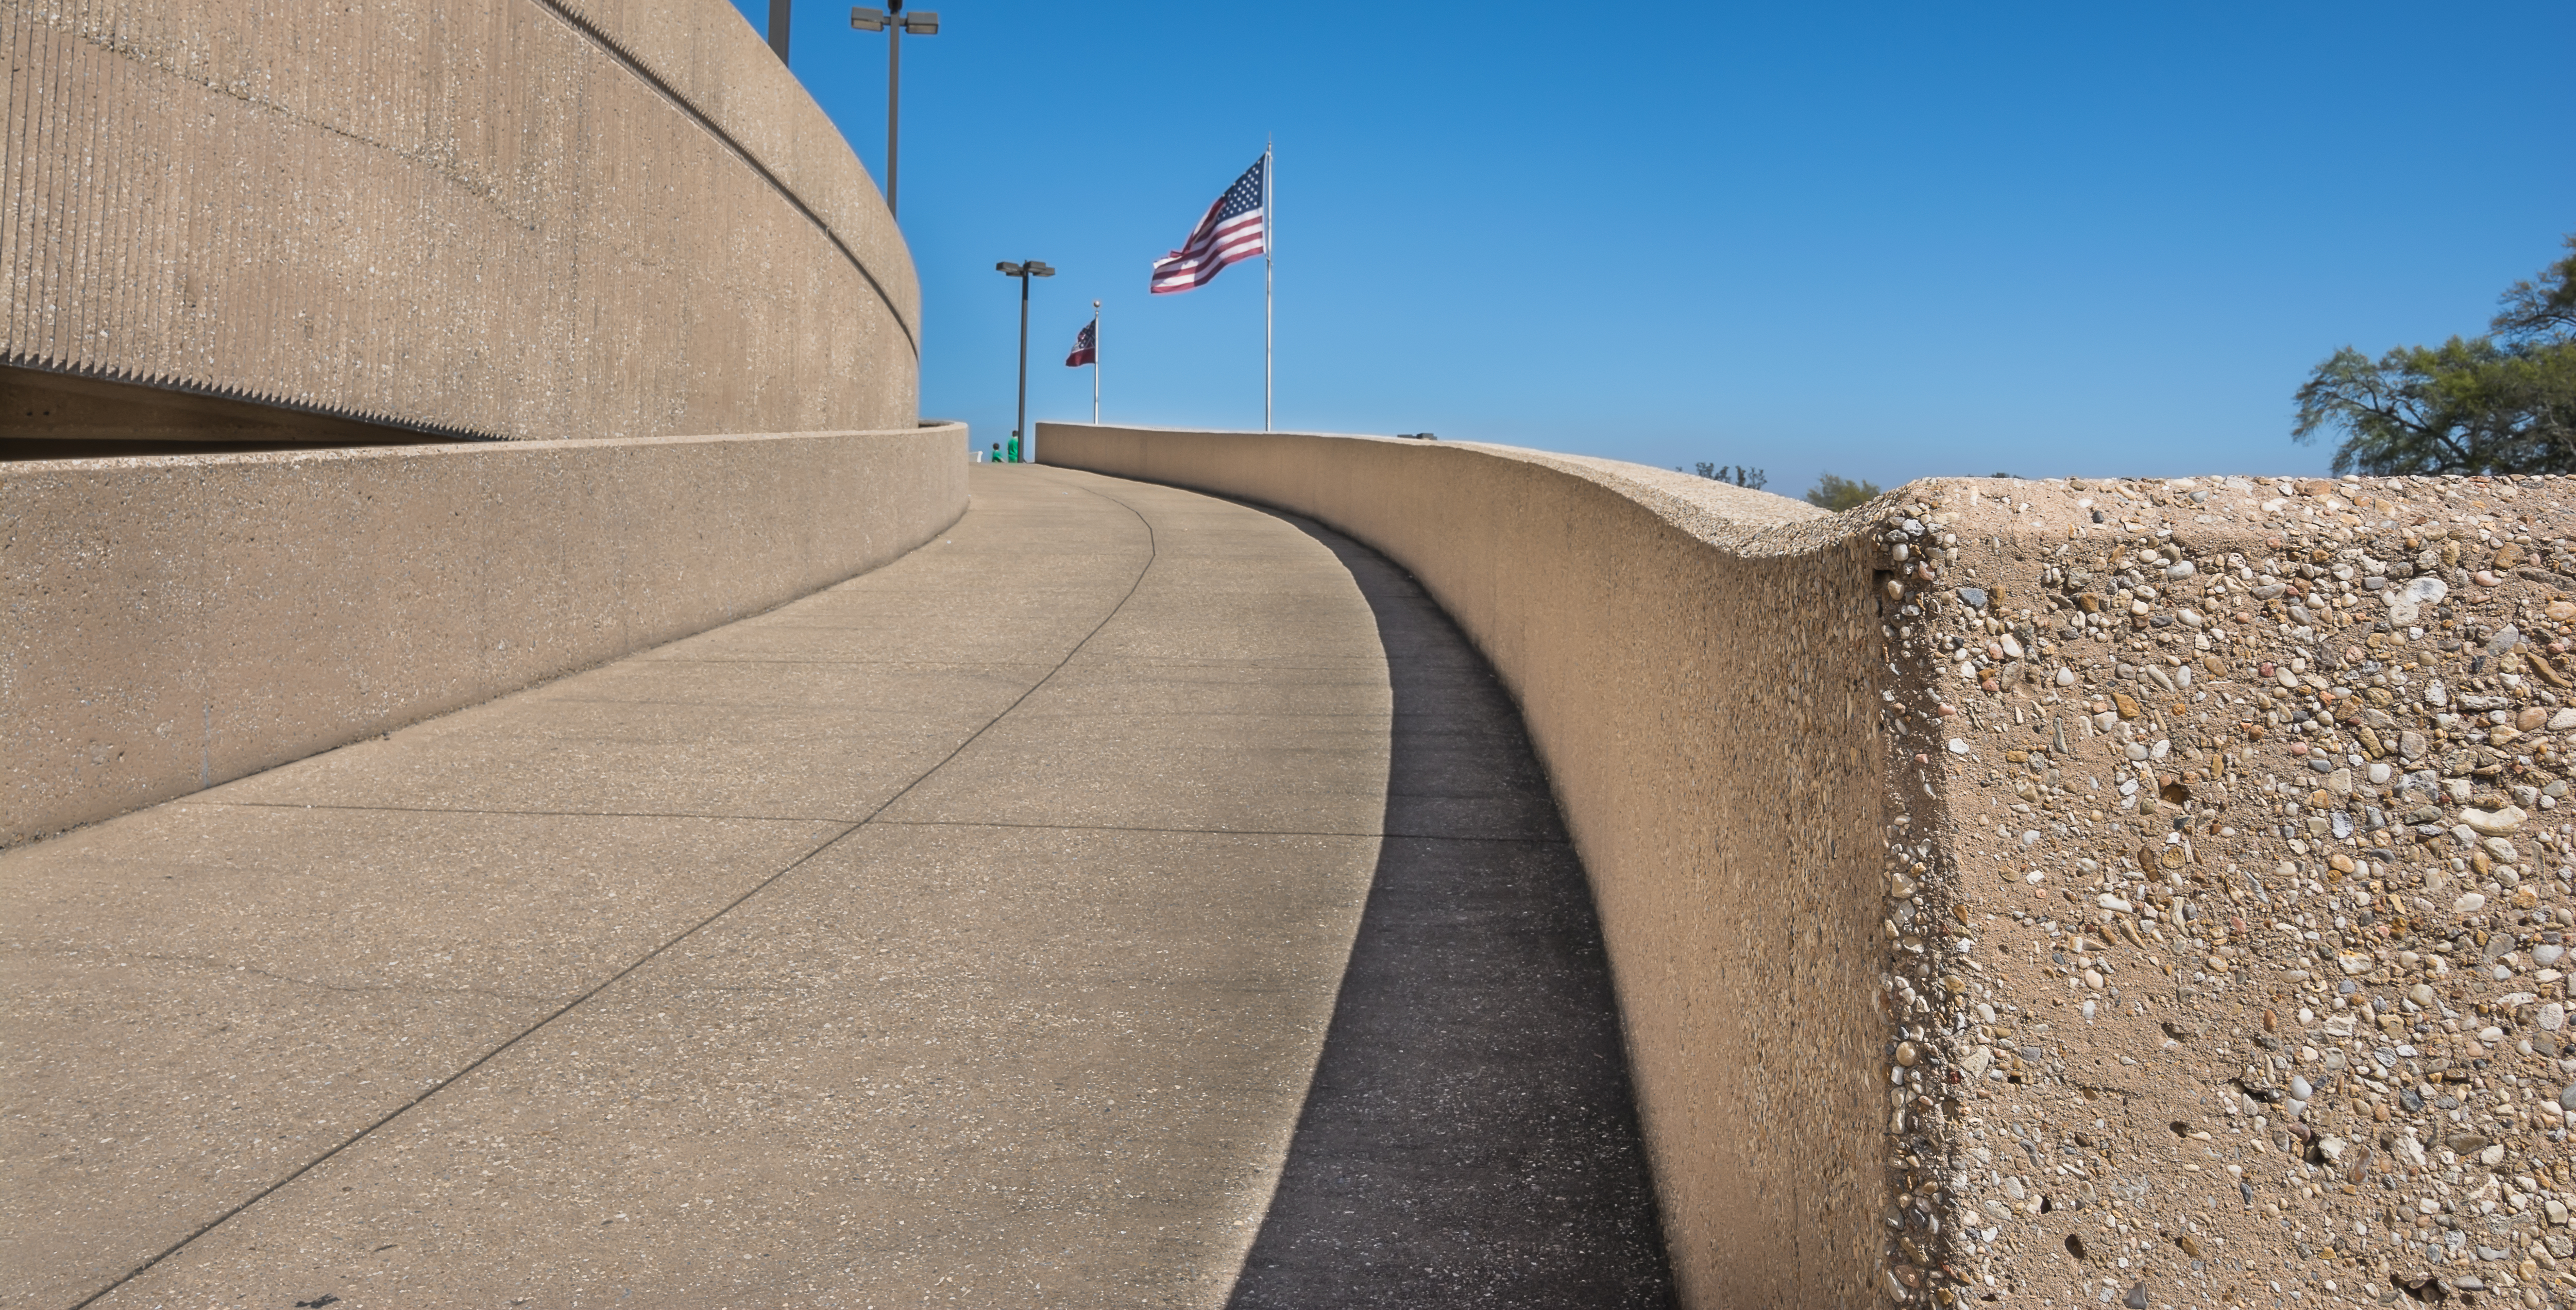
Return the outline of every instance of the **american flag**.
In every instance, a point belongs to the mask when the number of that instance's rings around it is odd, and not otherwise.
[[[1154,294],[1180,293],[1208,283],[1226,265],[1266,253],[1265,191],[1264,182],[1266,155],[1243,174],[1212,205],[1181,248],[1154,262],[1150,290]]]
[[[1079,330],[1072,350],[1065,360],[1066,367],[1077,367],[1097,363],[1097,319],[1087,323]]]

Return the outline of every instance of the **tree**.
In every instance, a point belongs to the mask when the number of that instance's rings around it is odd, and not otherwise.
[[[1820,475],[1818,483],[1806,493],[1804,498],[1810,503],[1830,511],[1839,512],[1856,507],[1877,496],[1881,490],[1876,484],[1863,480],[1850,480],[1827,472]]]
[[[2375,361],[2347,345],[2319,365],[2299,391],[2293,439],[2306,444],[2328,428],[2345,433],[2332,465],[2334,473],[2576,473],[2576,233],[2565,239],[2570,254],[2506,291],[2489,335],[2390,350]]]
[[[1709,462],[1695,462],[1696,476],[1751,489],[1763,489],[1767,484],[1767,474],[1764,469],[1733,466],[1731,470],[1728,466]],[[1685,471],[1676,465],[1676,472]]]
[[[2504,307],[2490,326],[2492,331],[2511,340],[2566,340],[2576,333],[2576,233],[2572,233],[2563,241],[2572,253],[2544,270],[2537,281],[2522,280],[2507,290],[2502,299]]]

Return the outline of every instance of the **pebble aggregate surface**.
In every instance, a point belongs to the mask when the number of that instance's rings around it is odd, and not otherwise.
[[[1889,1237],[1881,1290],[1898,1305],[2576,1305],[2568,1115],[2576,1112],[2576,1041],[2566,1015],[2576,818],[2566,807],[2576,741],[2576,488],[2563,478],[2438,478],[1919,481],[1841,517],[1876,543],[1888,671],[1880,693],[1889,758],[1886,894]]]

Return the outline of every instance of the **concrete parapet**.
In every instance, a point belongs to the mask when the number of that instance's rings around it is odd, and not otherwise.
[[[1888,1240],[1887,1077],[1881,1062],[1892,1020],[1880,1010],[1884,755],[1876,724],[1881,646],[1868,541],[1839,521],[1797,501],[1636,466],[1482,445],[1289,434],[1220,434],[1041,424],[1036,449],[1045,462],[1228,494],[1306,514],[1363,540],[1413,573],[1493,663],[1517,699],[1592,881],[1629,1035],[1630,1055],[1677,1279],[1689,1305],[1858,1305],[1875,1301]]]
[[[967,502],[961,424],[899,430],[576,442],[474,443],[308,452],[36,461],[0,464],[0,843],[16,841],[161,801],[759,611],[892,560],[955,521]]]
[[[2576,1300],[2576,1186],[2567,1139],[2576,1098],[2568,977],[2576,914],[2576,825],[2556,821],[2576,774],[2576,487],[2560,478],[1929,480],[1830,519],[1774,498],[1658,471],[1504,448],[1357,438],[1041,425],[1044,459],[1291,507],[1363,538],[1417,574],[1510,683],[1555,786],[1600,904],[1676,1275],[1687,1304],[2550,1305]]]
[[[718,0],[420,0],[397,5],[4,0],[0,26],[9,72],[0,177],[0,364],[455,436],[549,439],[900,429],[916,418],[919,298],[909,254],[866,171],[828,120],[734,9]]]

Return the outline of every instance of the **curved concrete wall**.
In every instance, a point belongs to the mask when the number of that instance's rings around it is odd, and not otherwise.
[[[951,524],[966,506],[962,424],[887,431],[609,441],[447,444],[337,451],[0,463],[0,844],[161,801],[766,609],[894,559]]]
[[[1555,786],[1601,907],[1674,1266],[1689,1305],[1780,1305],[2558,1303],[2576,1288],[2576,1181],[2566,1156],[2576,1105],[2566,952],[2576,931],[2576,827],[2555,814],[2576,778],[2576,484],[2562,478],[1923,480],[1842,516],[1662,471],[1509,449],[1360,438],[1041,426],[1047,460],[1270,502],[1336,524],[1413,569],[1511,684]]]
[[[539,439],[906,428],[915,420],[919,302],[909,255],[874,186],[840,135],[733,8],[719,0],[411,0],[316,6],[257,0],[101,0],[77,5],[8,0],[0,8],[8,65],[6,138],[0,141],[0,363],[241,399],[447,434]]]
[[[1309,515],[1368,542],[1415,574],[1494,664],[1518,700],[1593,883],[1629,1032],[1632,1063],[1677,1276],[1689,1305],[1858,1305],[1879,1302],[1889,1248],[1888,1081],[1882,1061],[1893,1019],[1881,1008],[1885,758],[1875,719],[1882,656],[1870,544],[1806,504],[1641,467],[1496,447],[1358,437],[1199,433],[1041,424],[1036,448],[1047,462],[1232,495]]]

